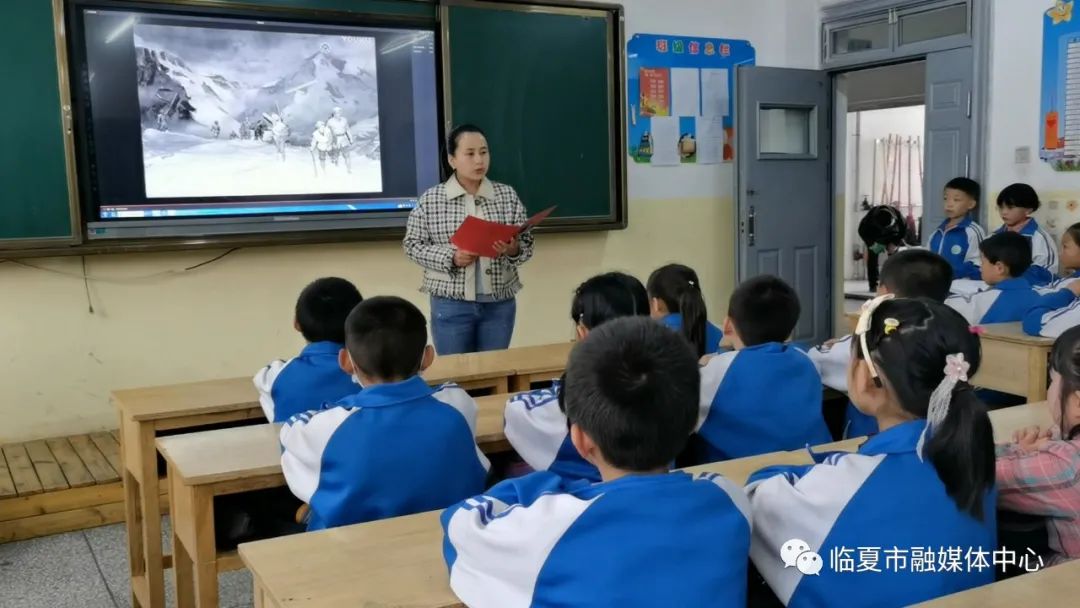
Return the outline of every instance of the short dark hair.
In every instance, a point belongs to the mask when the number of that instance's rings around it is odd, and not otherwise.
[[[1074,223],[1067,228],[1062,237],[1067,236],[1072,240],[1075,245],[1080,245],[1080,223]]]
[[[452,156],[456,153],[458,145],[462,136],[467,133],[474,133],[486,137],[486,135],[482,129],[475,125],[466,123],[457,126],[447,135],[446,144],[447,155]]]
[[[953,276],[953,269],[947,260],[938,254],[925,249],[908,249],[892,255],[885,262],[882,268],[880,278],[882,284],[897,297],[906,298],[926,298],[943,303],[950,293]]]
[[[784,342],[790,337],[798,322],[801,309],[797,293],[786,283],[776,276],[762,275],[748,280],[739,285],[732,294],[729,304],[729,316],[740,338],[746,346],[753,346],[770,342]]]
[[[961,191],[971,197],[978,204],[981,200],[981,187],[979,183],[972,179],[964,177],[957,177],[952,179],[945,185],[944,190],[949,190],[949,189]]]
[[[295,319],[302,335],[310,343],[327,341],[341,344],[345,343],[345,320],[354,307],[362,301],[362,297],[358,289],[347,280],[336,277],[319,278],[305,287],[298,298],[295,308]]]
[[[577,425],[594,441],[607,462],[618,469],[630,471],[647,471],[666,466],[682,451],[696,424],[699,404],[700,374],[696,356],[688,343],[678,334],[646,317],[625,317],[605,323],[575,347],[569,358],[562,392],[568,421]]]
[[[1008,206],[1008,207],[1029,209],[1033,211],[1037,211],[1041,205],[1038,194],[1034,188],[1028,184],[1024,183],[1015,183],[1004,188],[998,196],[997,201],[998,207]]]
[[[989,262],[994,264],[1001,262],[1007,266],[1011,277],[1021,277],[1032,264],[1032,250],[1030,240],[1019,233],[1008,231],[991,235],[980,243],[980,250]]]
[[[905,218],[899,210],[889,205],[880,205],[871,208],[859,223],[857,230],[859,236],[868,247],[876,244],[891,245],[902,245],[907,242],[908,230]]]
[[[409,301],[395,296],[379,296],[365,300],[350,313],[345,324],[346,348],[360,372],[370,377],[385,381],[398,381],[407,379],[419,373],[428,339],[426,319],[421,311]]]
[[[578,286],[574,293],[570,314],[572,320],[591,330],[608,321],[625,316],[649,315],[648,299],[645,288],[638,279],[625,273],[617,272],[609,272],[592,277]]]

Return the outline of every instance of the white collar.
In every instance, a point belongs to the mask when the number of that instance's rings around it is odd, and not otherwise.
[[[464,196],[467,192],[458,180],[455,173],[444,183],[448,199],[452,200]],[[478,190],[476,196],[491,201],[495,201],[495,191],[492,182],[485,177],[481,182]]]

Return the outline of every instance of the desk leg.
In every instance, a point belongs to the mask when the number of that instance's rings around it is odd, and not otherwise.
[[[163,560],[161,537],[161,516],[154,429],[152,424],[141,424],[134,421],[121,419],[122,437],[121,448],[125,471],[123,479],[125,502],[125,513],[131,581],[132,606],[139,608],[165,608]]]
[[[177,592],[178,608],[205,608],[218,606],[218,593],[217,562],[213,508],[213,494],[204,486],[189,486],[182,483],[170,468],[170,503],[173,525],[173,561]]]
[[[506,389],[499,392],[506,392],[513,393],[526,392],[531,390],[531,377],[527,375],[517,375],[510,377]]]
[[[125,522],[131,580],[130,588],[131,596],[131,604],[133,608],[140,608],[142,605],[136,592],[137,581],[145,575],[145,554],[142,542],[142,523],[139,505],[139,484],[133,473],[133,469],[138,469],[139,461],[139,445],[129,445],[128,436],[137,436],[137,430],[129,427],[135,427],[136,422],[126,420],[121,414],[120,421],[120,444],[122,468],[122,481],[124,496]]]
[[[265,608],[266,604],[265,602],[264,591],[259,581],[253,577],[253,608]]]
[[[1049,353],[1042,349],[1028,348],[1028,386],[1027,397],[1030,404],[1047,400],[1048,384],[1048,361]]]
[[[194,578],[196,599],[196,605],[200,608],[218,608],[218,577],[216,535],[214,521],[214,512],[213,495],[206,486],[193,487],[192,496],[192,509],[194,528],[193,533],[195,544],[192,551],[195,564]]]
[[[168,470],[169,498],[170,512],[172,519],[172,544],[173,566],[176,590],[177,608],[194,608],[195,604],[194,585],[194,563],[188,550],[183,541],[181,531],[186,523],[185,519],[189,514],[190,497],[185,487],[175,488],[177,477],[171,465]]]

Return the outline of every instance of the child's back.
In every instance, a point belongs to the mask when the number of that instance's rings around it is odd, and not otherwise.
[[[357,288],[345,279],[329,277],[319,279],[306,286],[298,298],[295,309],[294,325],[308,343],[298,356],[287,361],[279,360],[273,361],[254,376],[254,383],[260,395],[260,403],[268,420],[272,422],[284,422],[296,414],[319,409],[359,390],[350,375],[344,372],[339,365],[339,354],[344,347],[345,338],[344,329],[345,319],[362,298]]]

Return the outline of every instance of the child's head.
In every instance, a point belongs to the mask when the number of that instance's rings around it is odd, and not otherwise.
[[[1062,267],[1075,271],[1080,270],[1080,222],[1070,226],[1063,235],[1061,241],[1061,263]]]
[[[700,384],[698,359],[686,341],[666,327],[642,317],[627,317],[608,322],[593,331],[589,338],[576,346],[570,355],[562,391],[566,415],[571,427],[571,440],[583,457],[599,467],[603,475],[608,468],[624,472],[650,472],[666,469],[684,447],[697,421]]]
[[[453,129],[447,137],[446,147],[448,164],[454,173],[460,178],[472,181],[480,181],[485,177],[490,166],[490,154],[485,134],[479,127],[469,124],[462,124]]]
[[[725,334],[734,335],[737,347],[749,347],[772,342],[784,342],[789,338],[798,322],[800,311],[800,304],[796,292],[782,280],[774,276],[765,275],[746,280],[737,287],[730,298],[728,318],[725,323]]]
[[[345,339],[346,349],[341,352],[340,363],[343,370],[357,378],[364,385],[397,382],[409,379],[428,367],[434,358],[434,350],[427,342],[427,322],[422,312],[413,304],[399,297],[391,296],[378,296],[363,301],[349,314],[345,324]]]
[[[1005,231],[993,235],[982,241],[979,247],[982,255],[981,272],[983,281],[990,285],[995,285],[1005,280],[1022,276],[1032,264],[1031,240],[1016,232]]]
[[[589,332],[604,323],[619,317],[645,315],[649,313],[648,298],[644,287],[638,279],[625,273],[617,272],[609,272],[592,277],[579,285],[575,291],[570,313],[571,317],[575,324],[578,339],[584,339]]]
[[[963,177],[958,177],[951,180],[946,184],[943,194],[945,214],[950,220],[960,219],[966,216],[977,207],[981,196],[981,187],[976,181]]]
[[[362,296],[356,287],[347,280],[335,277],[319,278],[305,287],[298,298],[295,309],[294,326],[309,343],[322,342],[326,341],[341,344],[345,343],[345,320],[354,307],[362,301]]]
[[[862,313],[853,343],[853,357],[848,373],[849,396],[859,410],[877,418],[884,433],[887,428],[883,421],[895,424],[909,420],[929,419],[922,455],[933,464],[947,491],[960,508],[982,519],[984,494],[993,486],[995,473],[993,433],[986,409],[967,380],[977,372],[981,358],[980,341],[960,314],[944,304],[924,299],[890,299],[885,295],[871,302]]]
[[[860,222],[858,226],[858,234],[868,248],[879,254],[884,253],[892,247],[904,246],[907,233],[906,223],[902,214],[894,207],[887,205],[880,205],[870,209]]]
[[[889,257],[882,266],[878,295],[890,293],[897,297],[910,298],[924,297],[942,303],[949,296],[953,277],[953,269],[947,260],[934,252],[923,249],[909,249],[897,253]]]
[[[706,341],[707,311],[702,292],[700,280],[694,270],[681,264],[669,264],[654,271],[650,276],[647,283],[651,314],[655,318],[661,318],[669,314],[679,313],[682,317],[682,334],[694,347],[700,356],[705,355],[707,348]]]
[[[1012,228],[1024,223],[1040,208],[1040,201],[1037,193],[1030,185],[1023,183],[1015,183],[1002,190],[997,199],[997,204],[1002,220],[1007,227]]]
[[[1080,435],[1080,325],[1066,331],[1055,341],[1050,360],[1050,372],[1051,382],[1047,396],[1053,419],[1061,432],[1061,437],[1066,440],[1070,440]]]

